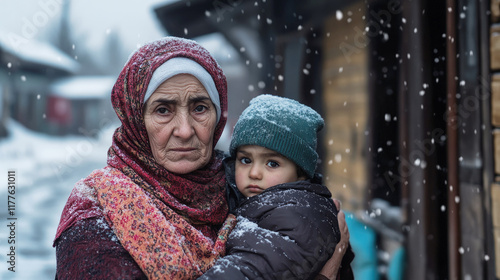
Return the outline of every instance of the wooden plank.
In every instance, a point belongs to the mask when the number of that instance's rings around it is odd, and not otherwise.
[[[462,269],[463,275],[468,275],[462,279],[484,279],[485,271],[484,259],[486,254],[485,249],[485,238],[486,228],[484,216],[485,215],[483,202],[484,194],[478,190],[483,189],[481,185],[470,184],[466,182],[461,182],[460,189],[460,199],[461,239],[460,246],[466,250],[464,254],[462,254]]]
[[[332,179],[327,177],[325,180],[325,184],[331,192],[333,197],[339,199],[342,203],[342,209],[347,211],[354,212],[358,210],[363,209],[363,203],[365,196],[365,191],[363,186],[351,183],[346,180],[336,180],[336,183],[332,182]]]
[[[498,22],[500,21],[500,0],[491,0],[491,19],[493,23]]]
[[[490,65],[491,69],[495,70],[499,70],[500,68],[500,24],[496,24],[491,26],[490,31],[490,60],[491,58]]]
[[[491,187],[491,192],[492,212],[492,218],[494,227],[496,227],[500,228],[500,184],[498,183],[493,183]]]
[[[500,236],[500,228],[494,228],[493,234],[494,232],[495,259],[496,275],[497,279],[500,278]]]
[[[323,54],[324,58],[322,76],[325,126],[325,153],[322,157],[325,183],[335,197],[341,200],[343,209],[351,211],[361,210],[365,199],[367,182],[366,153],[362,153],[366,142],[364,132],[367,124],[368,112],[368,96],[367,92],[368,74],[367,58],[369,49],[365,46],[355,45],[354,39],[359,39],[360,33],[356,35],[354,29],[364,30],[365,20],[361,17],[353,17],[352,21],[338,20],[333,14],[324,24],[325,39],[323,41]],[[354,9],[364,14],[365,5],[362,1],[350,7],[344,8],[344,12],[350,9]],[[346,53],[342,46],[348,44],[356,47],[355,51]]]
[[[500,173],[500,130],[498,129],[493,131],[493,136],[494,156],[494,160],[495,172],[498,176]]]
[[[492,125],[495,126],[500,127],[500,74],[493,74],[491,80],[492,85],[491,88],[492,95],[491,102],[491,111]]]

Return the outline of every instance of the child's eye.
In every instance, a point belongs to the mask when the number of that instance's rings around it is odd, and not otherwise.
[[[270,161],[266,164],[270,167],[273,168],[279,167],[279,163],[275,161]]]
[[[240,163],[245,164],[250,164],[251,162],[252,161],[248,158],[246,157],[242,157],[239,159]]]

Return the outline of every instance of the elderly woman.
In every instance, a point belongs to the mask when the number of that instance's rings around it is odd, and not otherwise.
[[[206,50],[193,41],[178,38],[168,37],[144,46],[133,54],[120,74],[112,91],[112,104],[122,124],[113,134],[113,142],[108,153],[107,166],[94,172],[76,184],[63,211],[54,243],[57,256],[57,279],[196,279],[211,267],[217,259],[224,255],[227,238],[236,221],[233,215],[228,214],[222,153],[214,149],[226,123],[227,101],[227,86],[225,76],[217,63]],[[340,253],[327,268],[335,273],[338,266]]]

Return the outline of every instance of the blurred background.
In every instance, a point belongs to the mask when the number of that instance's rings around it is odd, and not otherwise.
[[[319,170],[332,194],[342,202],[351,234],[351,242],[356,255],[353,265],[356,279],[499,279],[500,270],[500,74],[500,6],[498,0],[451,0],[445,1],[375,0],[315,1],[281,0],[174,0],[116,1],[23,0],[0,2],[0,182],[0,279],[53,279],[55,274],[55,251],[52,244],[62,209],[75,183],[93,170],[104,166],[113,131],[119,124],[110,103],[110,91],[129,54],[146,42],[169,35],[194,39],[207,48],[220,64],[228,79],[229,105],[228,125],[217,147],[226,151],[236,119],[253,97],[265,93],[293,98],[316,109],[327,122],[319,138]],[[16,217],[16,273],[9,271],[10,236],[9,217]],[[7,183],[13,176],[15,170],[15,215],[9,215]]]

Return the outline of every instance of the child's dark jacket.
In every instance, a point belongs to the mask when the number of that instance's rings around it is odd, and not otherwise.
[[[233,169],[230,164],[227,172],[229,204],[232,212],[238,216],[238,224],[229,236],[225,257],[219,260],[201,279],[314,279],[326,262],[332,255],[340,238],[340,234],[337,218],[337,210],[331,198],[331,194],[325,186],[309,181],[302,181],[274,186],[255,196],[248,198],[243,198],[234,185]]]

